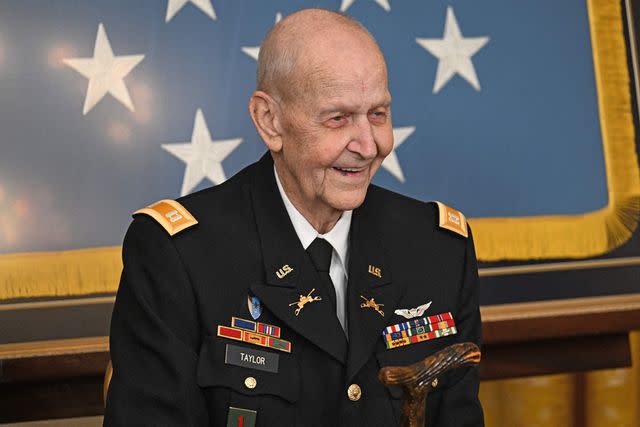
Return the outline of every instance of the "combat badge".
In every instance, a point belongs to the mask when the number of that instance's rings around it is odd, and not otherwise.
[[[259,299],[255,296],[249,296],[248,294],[247,299],[247,303],[250,314],[254,320],[256,320],[260,317],[262,310],[261,304]]]
[[[230,407],[229,406],[229,410],[227,423],[227,427],[254,427],[256,422],[257,415],[257,411],[242,408]]]

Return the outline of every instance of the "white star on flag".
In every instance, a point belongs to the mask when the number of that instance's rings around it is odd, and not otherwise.
[[[386,11],[389,12],[391,8],[391,7],[388,0],[373,0],[377,3]],[[355,1],[356,0],[342,0],[342,3],[340,9],[341,12],[345,12]]]
[[[221,162],[242,142],[241,138],[235,139],[212,141],[202,110],[198,109],[196,113],[192,135],[191,142],[163,144],[162,148],[183,161],[186,165],[181,192],[181,196],[188,194],[206,177],[216,185],[226,181],[226,176]]]
[[[489,37],[478,37],[464,38],[461,32],[452,7],[448,7],[443,39],[436,39],[416,38],[416,42],[431,54],[439,59],[435,82],[433,89],[433,93],[438,93],[443,86],[457,73],[462,77],[473,87],[480,92],[480,86],[471,57],[477,53],[489,40]]]
[[[216,20],[217,18],[215,11],[211,3],[211,0],[168,0],[165,22],[169,22],[187,3],[191,3],[197,7],[210,17],[211,19]]]
[[[401,128],[393,128],[394,146],[391,152],[384,160],[381,166],[385,169],[401,182],[405,183],[405,178],[398,158],[395,150],[404,143],[407,138],[415,131],[415,127],[401,127]]]
[[[102,23],[100,23],[98,29],[92,58],[71,58],[63,59],[64,63],[85,77],[89,79],[83,110],[85,116],[108,92],[130,110],[135,111],[131,99],[123,79],[144,59],[144,55],[114,56],[107,34]]]
[[[241,50],[246,54],[252,58],[257,61],[259,56],[260,46],[257,46],[253,47],[242,47]],[[278,12],[275,19],[275,24],[276,24],[281,21],[282,17],[282,13]]]

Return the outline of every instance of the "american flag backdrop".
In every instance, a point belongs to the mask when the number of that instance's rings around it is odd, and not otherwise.
[[[439,199],[474,218],[577,213],[596,210],[607,204],[607,189],[586,1],[414,0],[0,0],[0,253],[54,251],[121,244],[132,211],[162,198],[173,198],[222,182],[266,152],[250,121],[246,105],[255,85],[256,56],[263,36],[278,19],[304,7],[316,6],[343,11],[361,21],[373,34],[387,57],[396,147],[374,180],[377,184],[422,200]]]

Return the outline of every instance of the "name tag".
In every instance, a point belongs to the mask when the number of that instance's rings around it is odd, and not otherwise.
[[[232,344],[227,344],[225,354],[225,363],[237,366],[251,368],[274,373],[278,373],[279,355],[277,354],[263,351],[251,348],[237,346]]]

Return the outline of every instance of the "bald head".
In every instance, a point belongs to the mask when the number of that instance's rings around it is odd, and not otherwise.
[[[325,62],[335,58],[331,53],[331,49],[340,49],[341,43],[347,38],[364,49],[370,50],[380,57],[384,65],[382,54],[374,39],[366,28],[351,17],[326,9],[305,9],[287,16],[273,27],[266,36],[260,48],[257,70],[257,89],[283,100],[288,100],[300,93],[309,93],[309,84],[322,82],[322,74]]]

